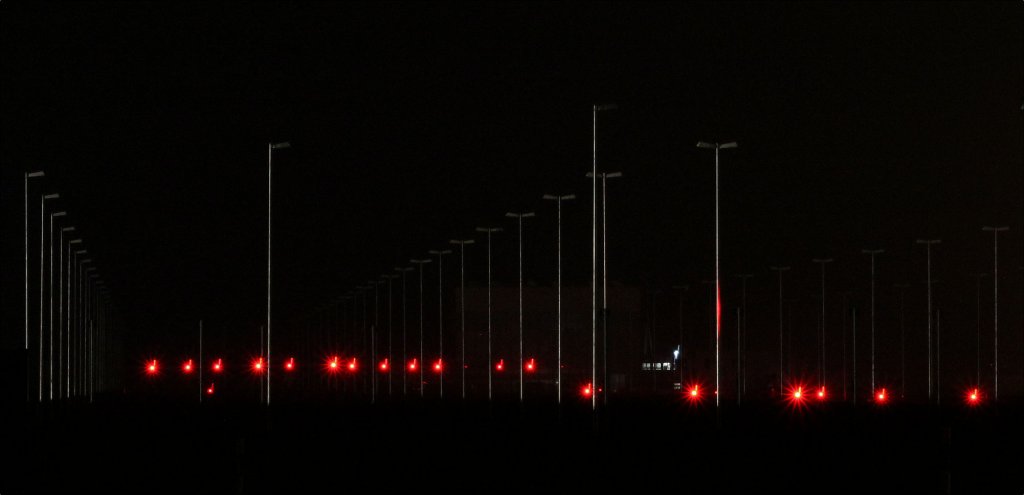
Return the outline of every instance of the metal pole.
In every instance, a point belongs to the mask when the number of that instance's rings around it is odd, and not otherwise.
[[[556,319],[557,325],[557,370],[556,375],[557,403],[561,405],[562,387],[561,371],[562,365],[562,325],[561,312],[562,306],[561,297],[562,285],[561,224],[561,209],[563,200],[568,200],[575,199],[575,195],[544,195],[543,199],[556,201],[557,209],[557,226],[556,235],[557,253],[556,257],[557,261],[556,293],[557,305],[557,315]]]
[[[451,250],[430,250],[428,253],[438,255],[438,264],[439,312],[439,327],[438,331],[439,339],[439,352],[438,359],[441,366],[438,371],[439,397],[443,398],[443,379],[444,371],[443,348],[443,255],[451,254]]]
[[[492,376],[493,372],[492,353],[492,275],[491,265],[492,263],[491,250],[491,237],[492,233],[501,231],[501,228],[491,228],[477,227],[476,232],[483,232],[487,234],[487,283],[488,287],[487,294],[487,320],[488,362],[487,366],[488,370],[488,401],[492,400],[493,393],[492,388]]]
[[[519,270],[519,368],[519,393],[520,405],[524,400],[524,375],[523,344],[523,219],[535,216],[533,212],[525,213],[507,213],[506,216],[516,218],[518,222]]]
[[[930,251],[931,246],[942,241],[937,239],[929,240],[919,240],[915,242],[926,245],[927,269],[927,306],[928,356],[928,398],[931,402],[933,395],[933,387],[932,383],[933,377],[933,371],[932,362],[933,358],[932,343],[932,312],[931,283],[931,274]]]
[[[981,279],[987,274],[979,273],[974,275],[976,279],[976,308],[977,322],[976,345],[976,385],[980,387],[980,371],[981,349],[981,296]]]
[[[791,268],[787,266],[773,266],[770,268],[778,273],[779,285],[779,391],[780,397],[784,389],[784,339],[783,335],[784,317],[783,294],[783,281],[782,277],[783,273]]]
[[[905,289],[910,286],[907,284],[895,284],[896,288],[900,289],[900,312],[899,316],[900,322],[901,346],[901,398],[905,397],[905,314],[904,307],[905,297]]]
[[[53,222],[55,217],[61,217],[66,215],[65,211],[55,212],[50,215],[49,230],[49,274],[48,278],[49,288],[48,292],[49,300],[48,310],[49,318],[49,322],[47,326],[48,336],[49,357],[48,362],[49,371],[47,376],[49,389],[48,396],[51,402],[53,399],[53,329],[54,323],[53,300],[53,290],[54,280],[52,267],[53,255]]]
[[[273,150],[290,148],[290,143],[286,142],[280,143],[268,143],[268,177],[267,202],[268,206],[267,223],[267,306],[266,329],[267,351],[266,394],[266,402],[269,406],[271,397],[271,325],[271,297],[272,291],[271,278],[272,218],[272,154]]]
[[[395,270],[401,273],[402,281],[402,345],[403,357],[402,361],[403,365],[403,385],[402,392],[404,397],[407,392],[407,381],[409,368],[408,364],[407,349],[407,312],[406,299],[407,289],[406,274],[414,268],[408,267],[404,268],[396,267]]]
[[[26,352],[26,356],[29,348],[29,339],[28,335],[29,319],[28,313],[29,309],[29,257],[28,253],[29,245],[29,206],[28,202],[29,190],[29,178],[41,177],[45,175],[42,171],[24,173],[24,283],[25,287],[24,300],[24,348]],[[27,356],[26,363],[28,362]]]
[[[65,284],[64,255],[64,232],[75,231],[75,227],[63,227],[60,232],[60,241],[58,245],[59,252],[58,303],[59,309],[57,321],[58,344],[57,389],[57,397],[61,398],[61,380],[63,360],[63,344],[64,336],[63,332],[64,324],[64,288]],[[52,381],[52,361],[53,359],[51,354],[51,383]],[[52,345],[52,328],[51,330],[51,347]],[[70,252],[68,261],[70,262]]]
[[[419,390],[421,398],[424,397],[423,376],[423,368],[426,364],[423,362],[424,356],[424,347],[423,343],[424,339],[424,329],[423,325],[424,321],[423,290],[423,281],[424,269],[423,265],[432,261],[429,259],[414,259],[410,262],[419,266],[419,310],[420,315],[419,320],[419,362],[418,366],[419,374]]]
[[[40,208],[40,273],[39,296],[39,342],[38,363],[39,367],[38,374],[38,402],[42,402],[43,396],[43,361],[44,317],[44,295],[45,285],[44,281],[45,273],[45,204],[47,199],[56,199],[60,197],[59,194],[41,195]]]
[[[592,169],[591,173],[592,183],[592,278],[591,282],[592,288],[592,366],[591,395],[592,411],[596,411],[597,395],[594,391],[596,387],[596,340],[597,318],[597,301],[596,297],[597,285],[596,277],[597,273],[597,173],[597,144],[596,140],[597,128],[597,115],[599,111],[610,110],[617,108],[615,104],[593,105],[592,122]],[[522,372],[522,367],[520,362],[520,372]]]
[[[998,400],[998,233],[1009,230],[1009,227],[984,227],[982,231],[990,231],[993,233],[994,245],[994,269],[993,273],[994,315],[994,400]]]
[[[460,245],[460,315],[461,337],[461,398],[465,400],[465,371],[466,367],[465,362],[465,294],[464,261],[465,245],[475,243],[474,239],[467,239],[463,240],[450,240],[450,244]]]
[[[822,294],[821,319],[820,352],[819,387],[825,387],[827,382],[826,369],[826,333],[825,329],[826,325],[826,309],[825,286],[825,264],[834,261],[830,258],[828,259],[814,259],[813,262],[820,264],[821,268],[821,284]]]
[[[869,255],[871,260],[870,265],[871,282],[870,291],[870,303],[871,321],[870,325],[871,359],[871,387],[872,395],[875,395],[876,383],[875,350],[875,256],[884,252],[884,249],[875,249],[873,250],[865,249],[861,252]]]
[[[607,358],[608,344],[608,319],[607,288],[607,217],[606,180],[609,178],[617,178],[622,176],[622,172],[600,173],[602,181],[602,198],[601,202],[602,208],[602,225],[601,229],[602,235],[602,309],[601,316],[603,348],[602,358],[603,376],[602,382],[604,393],[602,396],[604,405],[607,406],[609,393],[608,382],[608,363]]]
[[[203,390],[202,383],[203,385],[202,374],[204,365],[202,349],[203,335],[203,320],[199,320],[199,356],[197,364],[198,370],[198,388],[199,402],[202,403],[203,399]]]

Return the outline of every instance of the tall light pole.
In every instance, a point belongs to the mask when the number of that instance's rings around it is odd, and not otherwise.
[[[24,348],[26,352],[26,363],[28,362],[27,353],[29,349],[29,338],[28,336],[29,318],[28,314],[29,310],[29,258],[28,252],[29,246],[29,179],[46,176],[43,171],[37,171],[24,173],[24,283],[25,287],[24,298]]]
[[[592,185],[592,312],[592,371],[591,390],[596,390],[596,340],[597,318],[597,301],[596,297],[597,285],[596,277],[598,268],[597,263],[597,181],[598,177],[597,166],[597,120],[598,112],[613,110],[619,107],[614,104],[605,104],[592,106],[592,169],[591,173]],[[597,394],[592,392],[591,394],[592,410],[596,412]],[[520,373],[522,373],[522,363],[520,363]]]
[[[379,325],[379,288],[385,282],[382,280],[371,280],[367,282],[373,287],[374,295],[374,314],[373,318],[374,322],[371,326],[370,336],[371,340],[371,357],[370,362],[371,370],[371,403],[375,403],[377,380],[377,373],[376,368],[377,364],[376,343],[376,330]]]
[[[492,375],[493,371],[492,354],[492,276],[491,264],[492,260],[491,255],[491,237],[493,233],[500,232],[504,229],[497,227],[477,227],[475,231],[487,234],[487,283],[488,287],[487,294],[487,307],[488,363],[487,367],[488,371],[488,401],[492,400],[493,393],[492,386]]]
[[[74,226],[62,227],[60,233],[60,239],[58,245],[59,254],[58,287],[58,306],[59,308],[57,322],[58,343],[57,348],[58,357],[57,376],[57,398],[61,398],[61,379],[62,372],[61,367],[63,363],[63,351],[64,305],[64,288],[65,284],[64,255],[65,248],[64,234],[75,230]],[[51,383],[52,381],[52,374],[53,358],[51,352]],[[51,348],[53,344],[52,339],[52,328],[51,331]]]
[[[812,260],[814,263],[818,263],[821,267],[821,297],[822,301],[821,312],[820,356],[819,357],[819,387],[824,387],[826,384],[826,332],[825,327],[826,319],[825,276],[825,264],[833,262],[833,258],[823,259],[817,258]]]
[[[44,314],[45,271],[46,267],[45,262],[45,208],[47,200],[60,198],[59,194],[53,194],[41,195],[40,208],[40,264],[39,303],[39,342],[38,363],[39,367],[38,372],[38,402],[42,402],[43,398],[43,356],[44,325],[45,321]]]
[[[780,385],[779,390],[780,398],[784,388],[784,348],[783,327],[784,317],[783,294],[783,272],[790,270],[790,266],[773,266],[770,268],[778,273],[779,287],[779,379]]]
[[[524,394],[523,329],[523,219],[536,216],[534,212],[521,212],[519,213],[507,212],[506,217],[518,219],[518,232],[519,260],[518,270],[519,278],[519,381],[519,394],[520,404],[522,404],[524,399]]]
[[[738,363],[737,367],[738,377],[738,403],[741,395],[745,393],[746,373],[745,359],[747,344],[747,322],[748,318],[746,300],[746,286],[747,280],[753,276],[753,274],[739,274],[735,276],[741,279],[741,324],[737,332],[737,357]]]
[[[862,253],[869,255],[871,260],[870,265],[871,284],[870,289],[870,328],[871,370],[871,391],[874,396],[876,388],[875,345],[875,256],[879,254],[884,253],[884,249],[862,249]]]
[[[272,221],[272,163],[273,151],[277,150],[290,148],[290,142],[281,142],[279,143],[268,143],[268,151],[267,155],[268,161],[268,177],[267,202],[268,206],[267,223],[267,300],[266,323],[267,363],[268,363],[266,377],[266,402],[269,406],[271,397],[271,371],[273,367],[271,364],[271,298],[272,290],[271,279]]]
[[[998,236],[999,232],[1007,231],[1010,227],[1004,226],[998,227],[983,227],[982,231],[993,232],[994,248],[994,269],[993,273],[994,307],[994,400],[998,400]]]
[[[602,397],[606,406],[609,393],[607,383],[608,379],[607,372],[607,323],[608,317],[607,294],[607,200],[606,192],[607,190],[607,178],[617,178],[622,177],[622,172],[609,172],[596,174],[601,180],[601,203],[602,215],[601,226],[602,266],[601,270],[602,276],[602,298],[601,315],[600,317],[602,329],[603,350],[602,355],[603,378],[602,382],[605,392]]]
[[[49,350],[48,367],[49,365],[48,380],[49,391],[48,396],[51,402],[53,399],[53,328],[54,324],[53,297],[54,280],[53,273],[53,259],[54,255],[53,248],[53,240],[54,236],[53,227],[54,219],[66,216],[66,211],[59,211],[50,214],[49,227],[49,247],[48,256],[49,264],[48,281],[49,287],[48,294],[49,298],[48,311],[48,315],[49,321],[47,326],[48,334],[47,338]]]
[[[464,262],[465,246],[476,243],[473,239],[466,239],[464,240],[450,240],[450,243],[460,247],[460,303],[461,347],[461,398],[465,400],[465,371],[466,367],[465,362],[465,291]]]
[[[719,150],[724,149],[732,149],[738,146],[736,142],[718,143],[698,142],[697,147],[703,149],[713,149],[715,153],[715,298],[716,302],[715,313],[715,342],[716,392],[715,396],[716,408],[720,402],[720,349],[721,313],[720,267],[719,194]]]
[[[899,314],[900,326],[901,344],[900,348],[901,360],[901,398],[905,397],[905,312],[905,290],[909,288],[909,284],[893,284],[899,291],[900,307]]]
[[[62,347],[61,352],[62,358],[60,361],[62,367],[61,374],[64,375],[63,395],[65,399],[70,398],[70,358],[71,327],[72,315],[71,311],[72,305],[72,278],[77,266],[77,262],[75,258],[75,254],[84,254],[86,250],[81,250],[73,251],[72,246],[79,245],[83,242],[81,238],[68,240],[67,275],[67,282],[65,285],[65,298],[67,310],[64,320],[61,324],[63,337],[61,343]]]
[[[68,363],[66,385],[68,398],[73,395],[77,396],[78,392],[77,386],[78,372],[77,366],[78,362],[78,338],[81,322],[82,306],[81,302],[82,290],[82,275],[84,266],[93,260],[86,258],[76,258],[80,255],[87,255],[87,249],[75,250],[76,261],[73,271],[75,275],[74,286],[74,307],[73,324],[71,323],[72,315],[69,308],[68,344],[67,355]],[[72,383],[72,369],[74,373],[74,383]],[[71,365],[74,360],[74,369]]]
[[[453,251],[445,249],[446,250],[431,250],[427,253],[438,256],[438,262],[439,314],[439,327],[438,331],[439,339],[439,351],[438,358],[441,366],[438,370],[439,386],[439,397],[443,399],[443,382],[444,370],[443,345],[443,256],[449,254]]]
[[[934,376],[932,362],[933,358],[932,343],[932,308],[931,285],[932,287],[931,274],[930,251],[932,245],[941,243],[940,239],[917,239],[916,243],[926,245],[927,267],[927,310],[928,314],[927,318],[928,344],[928,398],[931,402],[933,395],[933,390],[932,381]]]
[[[987,273],[977,273],[973,275],[976,279],[976,312],[977,322],[976,345],[976,380],[975,385],[980,386],[981,382],[980,377],[981,345],[981,279],[987,276]]]
[[[419,390],[421,398],[424,397],[423,377],[424,357],[424,306],[423,302],[424,284],[424,265],[433,261],[429,259],[410,259],[411,263],[417,265],[419,273],[419,361],[417,366],[419,373]]]
[[[557,206],[557,272],[556,283],[557,315],[556,319],[557,325],[557,373],[556,377],[557,395],[557,404],[561,403],[562,380],[561,379],[562,357],[562,350],[561,345],[562,341],[561,298],[562,278],[561,245],[561,209],[563,200],[571,200],[575,199],[575,195],[569,194],[567,195],[544,195],[542,199],[555,201]]]
[[[389,398],[392,393],[392,373],[394,358],[393,360],[392,329],[393,297],[392,287],[393,285],[393,280],[400,276],[393,274],[385,274],[381,276],[387,281],[388,298],[387,303],[388,312],[387,319],[387,338],[388,342],[387,357],[388,392]]]
[[[403,356],[402,360],[403,366],[403,397],[407,392],[408,361],[407,352],[407,324],[406,297],[407,291],[406,274],[414,268],[411,267],[396,267],[395,271],[400,272],[402,281],[402,348]]]

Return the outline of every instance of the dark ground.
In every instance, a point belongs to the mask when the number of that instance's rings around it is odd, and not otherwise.
[[[892,405],[883,408],[834,404],[795,411],[781,404],[724,405],[719,421],[708,404],[694,407],[676,397],[638,399],[618,398],[595,423],[587,404],[572,396],[560,415],[551,405],[494,403],[421,402],[365,404],[327,403],[279,403],[269,410],[257,404],[184,404],[177,402],[128,403],[106,398],[91,406],[70,404],[14,409],[12,420],[26,425],[1,443],[18,453],[12,470],[1,477],[0,493],[35,491],[88,492],[218,492],[400,492],[578,492],[622,487],[635,494],[658,490],[711,492],[940,492],[1019,493],[1024,488],[1022,418],[1019,404],[971,409],[958,403],[939,409]]]

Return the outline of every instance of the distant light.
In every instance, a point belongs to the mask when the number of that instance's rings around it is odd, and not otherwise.
[[[152,375],[154,375],[158,373],[158,364],[157,360],[153,360],[148,362],[148,363],[146,367],[146,373]]]
[[[679,356],[679,349],[677,348],[673,350],[673,356],[674,360],[677,360]]]
[[[887,389],[883,388],[881,390],[876,393],[876,402],[880,404],[887,402],[887,395],[886,390]]]
[[[794,393],[792,395],[794,399],[800,400],[803,398],[802,395],[802,387],[798,387]]]
[[[389,362],[388,358],[384,358],[379,364],[379,370],[382,372],[387,372],[389,369]]]
[[[592,396],[593,394],[593,390],[592,385],[591,383],[587,383],[587,384],[583,386],[581,390],[581,394],[584,398],[588,398]]]
[[[802,383],[797,383],[789,386],[783,397],[789,407],[795,410],[801,410],[807,407],[807,400],[815,396],[820,400],[825,400],[824,387],[809,395],[807,390],[805,390],[806,386]]]
[[[183,373],[188,374],[192,372],[193,367],[193,363],[191,359],[190,359],[184,363],[182,367],[182,369]]]
[[[295,367],[294,357],[290,357],[285,363],[284,367],[286,371],[293,371]]]
[[[499,372],[500,372],[504,370],[504,361],[503,359],[499,359],[499,360],[495,365],[495,370]]]
[[[826,388],[822,385],[817,392],[817,398],[822,401],[826,399],[827,397]]]
[[[700,402],[702,398],[702,391],[700,385],[696,383],[692,383],[687,386],[687,390],[686,395],[687,400],[693,404]]]
[[[356,372],[358,369],[357,359],[356,358],[352,358],[347,365],[348,371],[351,372]]]
[[[536,370],[536,366],[535,359],[531,357],[524,365],[525,372],[526,371],[531,373]]]
[[[216,373],[217,373],[221,372],[223,368],[222,359],[218,358],[214,363],[212,367],[212,371]]]
[[[339,371],[340,365],[338,356],[334,356],[329,358],[325,364],[325,367],[328,372],[333,373]]]
[[[967,401],[969,405],[974,406],[980,403],[981,399],[981,395],[978,388],[973,389],[968,391],[967,397]]]
[[[414,358],[408,362],[408,366],[407,366],[409,371],[416,371],[418,367],[418,363],[416,358]]]
[[[252,368],[253,372],[259,374],[263,372],[264,365],[262,356],[261,358],[254,359],[252,363]]]
[[[206,394],[209,395],[213,395],[214,391],[214,383],[210,383],[212,384],[206,389]]]
[[[433,367],[434,372],[437,373],[441,373],[443,370],[443,361],[442,359],[438,359],[438,360],[434,362]]]

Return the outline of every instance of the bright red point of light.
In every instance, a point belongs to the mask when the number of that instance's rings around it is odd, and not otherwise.
[[[157,360],[152,360],[147,364],[146,369],[147,374],[153,375],[157,373],[158,371],[158,364]]]
[[[213,395],[214,391],[214,385],[212,382],[211,384],[206,390],[207,395]]]
[[[193,363],[191,359],[187,360],[182,366],[182,371],[187,374],[191,373],[191,372],[193,368]]]
[[[882,404],[880,403],[885,403],[887,400],[887,395],[886,390],[887,389],[883,388],[881,390],[876,393],[876,402]]]
[[[801,400],[803,398],[803,394],[802,387],[799,387],[793,392],[792,397],[797,400]]]
[[[825,400],[827,396],[827,395],[825,387],[820,387],[818,391],[817,392],[817,396],[818,400]]]
[[[217,359],[214,363],[212,367],[212,371],[216,373],[218,373],[223,370],[222,359]]]
[[[295,367],[294,358],[290,358],[285,362],[285,366],[284,366],[286,371],[290,371],[294,370]]]
[[[435,373],[440,373],[443,369],[443,361],[442,359],[438,359],[433,365],[433,369]]]
[[[328,359],[325,365],[326,370],[331,373],[334,373],[340,370],[341,365],[340,364],[339,357],[335,356]]]
[[[530,372],[532,372],[531,373],[535,371],[536,367],[535,359],[531,357],[531,359],[527,361],[524,365],[524,367],[525,371]]]
[[[687,400],[693,404],[699,403],[702,399],[702,391],[700,385],[696,383],[692,383],[686,387],[686,396]]]
[[[263,362],[263,358],[258,358],[252,362],[252,368],[255,373],[262,373],[264,366]]]
[[[495,365],[495,370],[499,372],[500,372],[504,370],[504,361],[503,359],[499,359],[499,360]]]
[[[389,362],[388,358],[384,358],[379,364],[379,370],[382,372],[387,372],[389,369]]]
[[[408,370],[411,371],[416,371],[418,367],[418,363],[416,358],[414,358],[408,362]]]
[[[586,398],[589,398],[593,393],[593,389],[591,383],[588,383],[582,387],[581,391],[581,395]]]
[[[967,400],[970,405],[975,405],[979,403],[981,399],[981,395],[980,394],[979,389],[975,388],[968,392],[967,396]]]

